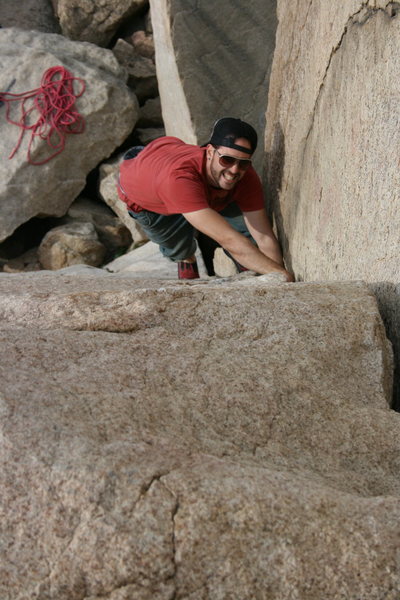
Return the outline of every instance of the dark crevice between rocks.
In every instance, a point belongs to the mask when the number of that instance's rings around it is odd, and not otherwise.
[[[51,229],[60,224],[60,219],[56,217],[34,217],[22,224],[15,230],[13,234],[0,244],[0,260],[7,260],[15,258],[32,248],[39,245],[45,234]]]
[[[375,295],[380,313],[386,330],[386,334],[392,345],[394,356],[394,377],[393,386],[392,407],[396,412],[400,412],[400,335],[397,323],[400,316],[400,281],[398,284],[387,282],[377,282],[369,284],[370,289]]]
[[[0,243],[0,273],[8,262],[23,256],[26,253],[39,247],[43,239],[48,232],[55,228],[66,224],[69,220],[68,211],[60,217],[45,215],[38,215],[21,224],[7,239]],[[85,186],[76,199],[83,198],[87,199],[101,207],[106,206],[99,192],[100,173],[99,175],[100,164],[87,175]],[[96,228],[97,233],[99,240],[105,247],[106,251],[102,265],[106,264],[127,251],[132,243],[132,238],[127,229],[125,244],[117,247],[112,247],[107,239],[102,234],[101,228]],[[119,147],[114,153],[113,157],[117,155],[120,151]],[[110,217],[115,215],[110,209]],[[126,145],[132,140],[128,139]]]
[[[133,14],[131,18],[126,19],[116,32],[107,47],[111,49],[121,37],[123,39],[129,37],[135,32],[141,30],[146,30],[146,16],[149,10],[149,4],[145,5],[139,10]]]
[[[285,137],[281,123],[276,123],[274,129],[273,140],[271,152],[266,154],[263,178],[265,182],[266,207],[267,213],[277,233],[278,238],[285,261],[286,266],[289,271],[293,271],[292,264],[292,259],[289,240],[286,230],[283,217],[280,200],[280,194],[282,187],[282,183],[285,166]]]

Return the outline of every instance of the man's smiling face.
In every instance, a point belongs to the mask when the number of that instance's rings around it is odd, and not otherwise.
[[[248,166],[251,164],[249,160],[250,156],[248,153],[235,149],[223,146],[215,147],[208,143],[207,150],[207,155],[206,168],[208,183],[214,187],[229,191],[233,188],[244,175]],[[251,144],[246,138],[239,138],[235,140],[235,144],[251,150]],[[231,157],[236,160],[232,165],[226,166],[223,164],[227,161],[223,157]],[[239,161],[247,161],[245,162],[237,162]]]

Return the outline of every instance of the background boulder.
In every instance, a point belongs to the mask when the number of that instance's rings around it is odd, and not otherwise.
[[[93,223],[76,222],[64,225],[51,229],[44,237],[38,249],[38,255],[41,266],[45,269],[52,270],[56,270],[76,264],[87,264],[93,266],[100,266],[106,254],[106,247],[100,242]]]
[[[148,0],[105,0],[100,3],[95,0],[56,0],[56,10],[63,35],[73,40],[86,41],[102,46],[107,46],[118,30],[125,22],[143,9],[147,8]]]
[[[0,240],[4,240],[21,224],[36,216],[62,216],[79,193],[85,187],[87,174],[122,143],[133,128],[138,116],[138,101],[125,84],[126,73],[118,64],[111,51],[99,48],[91,44],[72,42],[59,35],[23,31],[11,29],[0,29],[0,55],[2,63],[0,74],[0,88],[6,90],[12,83],[12,93],[18,93],[39,87],[44,72],[52,66],[63,65],[76,77],[82,78],[86,85],[85,93],[76,101],[76,107],[85,119],[86,124],[84,134],[68,135],[63,152],[48,162],[40,166],[29,165],[27,160],[28,131],[19,150],[11,160],[2,160],[0,167],[0,209],[2,217],[0,224]],[[4,105],[0,110],[0,146],[2,155],[6,157],[11,153],[20,134],[19,128],[6,122]],[[38,146],[38,152],[48,149],[43,140]]]

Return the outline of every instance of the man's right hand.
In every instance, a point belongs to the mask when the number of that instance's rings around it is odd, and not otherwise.
[[[260,274],[265,274],[275,272],[283,273],[288,281],[294,281],[293,275],[286,270],[283,266],[262,253],[248,238],[231,227],[221,215],[211,208],[207,208],[187,213],[183,215],[194,228],[200,231],[213,239],[231,254],[243,266]]]

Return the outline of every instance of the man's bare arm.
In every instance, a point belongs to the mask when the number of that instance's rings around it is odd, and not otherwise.
[[[280,247],[266,213],[265,209],[264,209],[243,213],[244,220],[249,231],[261,252],[279,264],[283,266],[283,259]]]
[[[269,257],[262,252],[247,238],[231,227],[220,214],[210,208],[206,208],[194,212],[184,213],[184,216],[193,227],[215,240],[225,249],[243,266],[260,274],[265,274],[273,272],[278,272],[283,273],[288,281],[293,281],[293,276],[287,272],[280,262]]]

